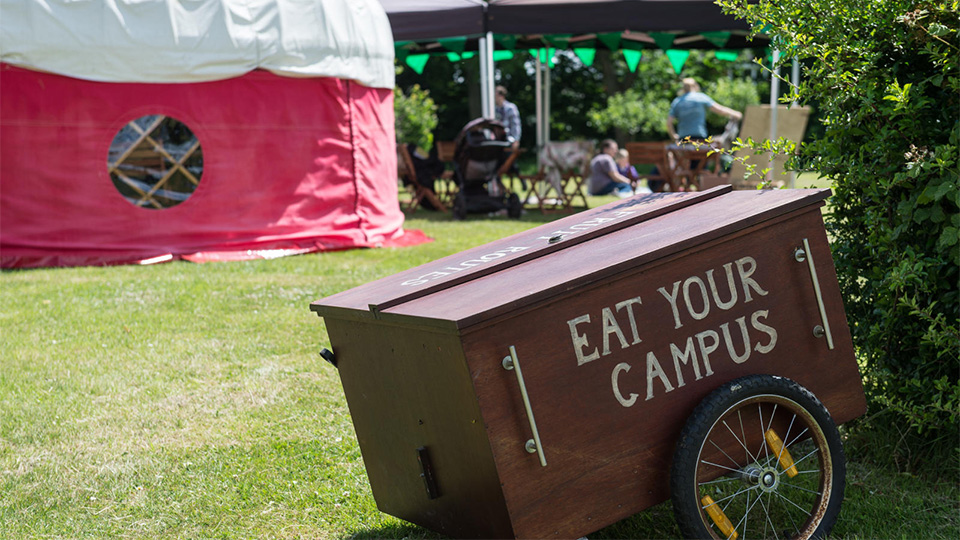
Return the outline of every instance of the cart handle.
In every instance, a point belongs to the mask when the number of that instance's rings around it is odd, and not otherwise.
[[[510,355],[505,357],[502,362],[503,368],[507,370],[514,370],[518,381],[526,413],[531,429],[534,438],[525,442],[525,449],[530,453],[537,453],[542,467],[547,465],[534,416],[519,363],[515,347],[512,345],[509,347]]]
[[[809,243],[807,238],[803,238],[803,249],[799,249],[795,250],[795,259],[799,262],[807,262],[823,326],[822,328],[816,327],[813,332],[819,337],[825,335],[829,350],[834,350],[834,344],[822,296],[818,278]]]

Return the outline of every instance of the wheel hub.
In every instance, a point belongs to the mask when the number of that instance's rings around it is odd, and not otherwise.
[[[767,468],[762,470],[762,471],[758,478],[758,484],[761,490],[765,492],[770,492],[775,491],[779,484],[779,474],[776,469],[771,468]]]
[[[745,484],[752,486],[758,486],[763,492],[771,492],[776,490],[779,485],[780,474],[776,469],[771,467],[761,468],[754,464],[748,466],[741,471],[741,477]]]

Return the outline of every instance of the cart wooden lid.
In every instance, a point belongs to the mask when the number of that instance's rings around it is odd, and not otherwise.
[[[767,190],[733,191],[730,186],[722,186],[701,192],[680,192],[639,195],[589,210],[330,296],[310,305],[321,316],[357,319],[376,319],[459,331],[472,325],[617,274],[622,271],[660,259],[810,205],[822,206],[831,190]]]

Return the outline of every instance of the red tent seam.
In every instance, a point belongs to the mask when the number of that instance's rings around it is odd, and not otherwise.
[[[370,239],[364,227],[364,220],[361,214],[360,203],[360,183],[359,172],[357,164],[357,153],[359,149],[357,146],[355,128],[355,114],[356,114],[352,97],[352,81],[345,81],[348,107],[348,116],[347,120],[349,128],[351,151],[350,155],[351,161],[352,178],[355,196],[353,210],[358,222],[357,228],[363,236],[365,243],[370,244]]]

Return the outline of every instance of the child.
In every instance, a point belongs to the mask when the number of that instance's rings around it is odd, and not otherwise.
[[[634,193],[652,193],[651,189],[639,185],[639,175],[635,167],[630,164],[628,151],[624,149],[621,149],[617,152],[615,160],[620,174],[629,179]]]
[[[630,180],[632,185],[636,185],[639,176],[635,168],[629,163],[629,153],[624,149],[619,149],[615,156],[615,160],[618,168],[618,172]]]

